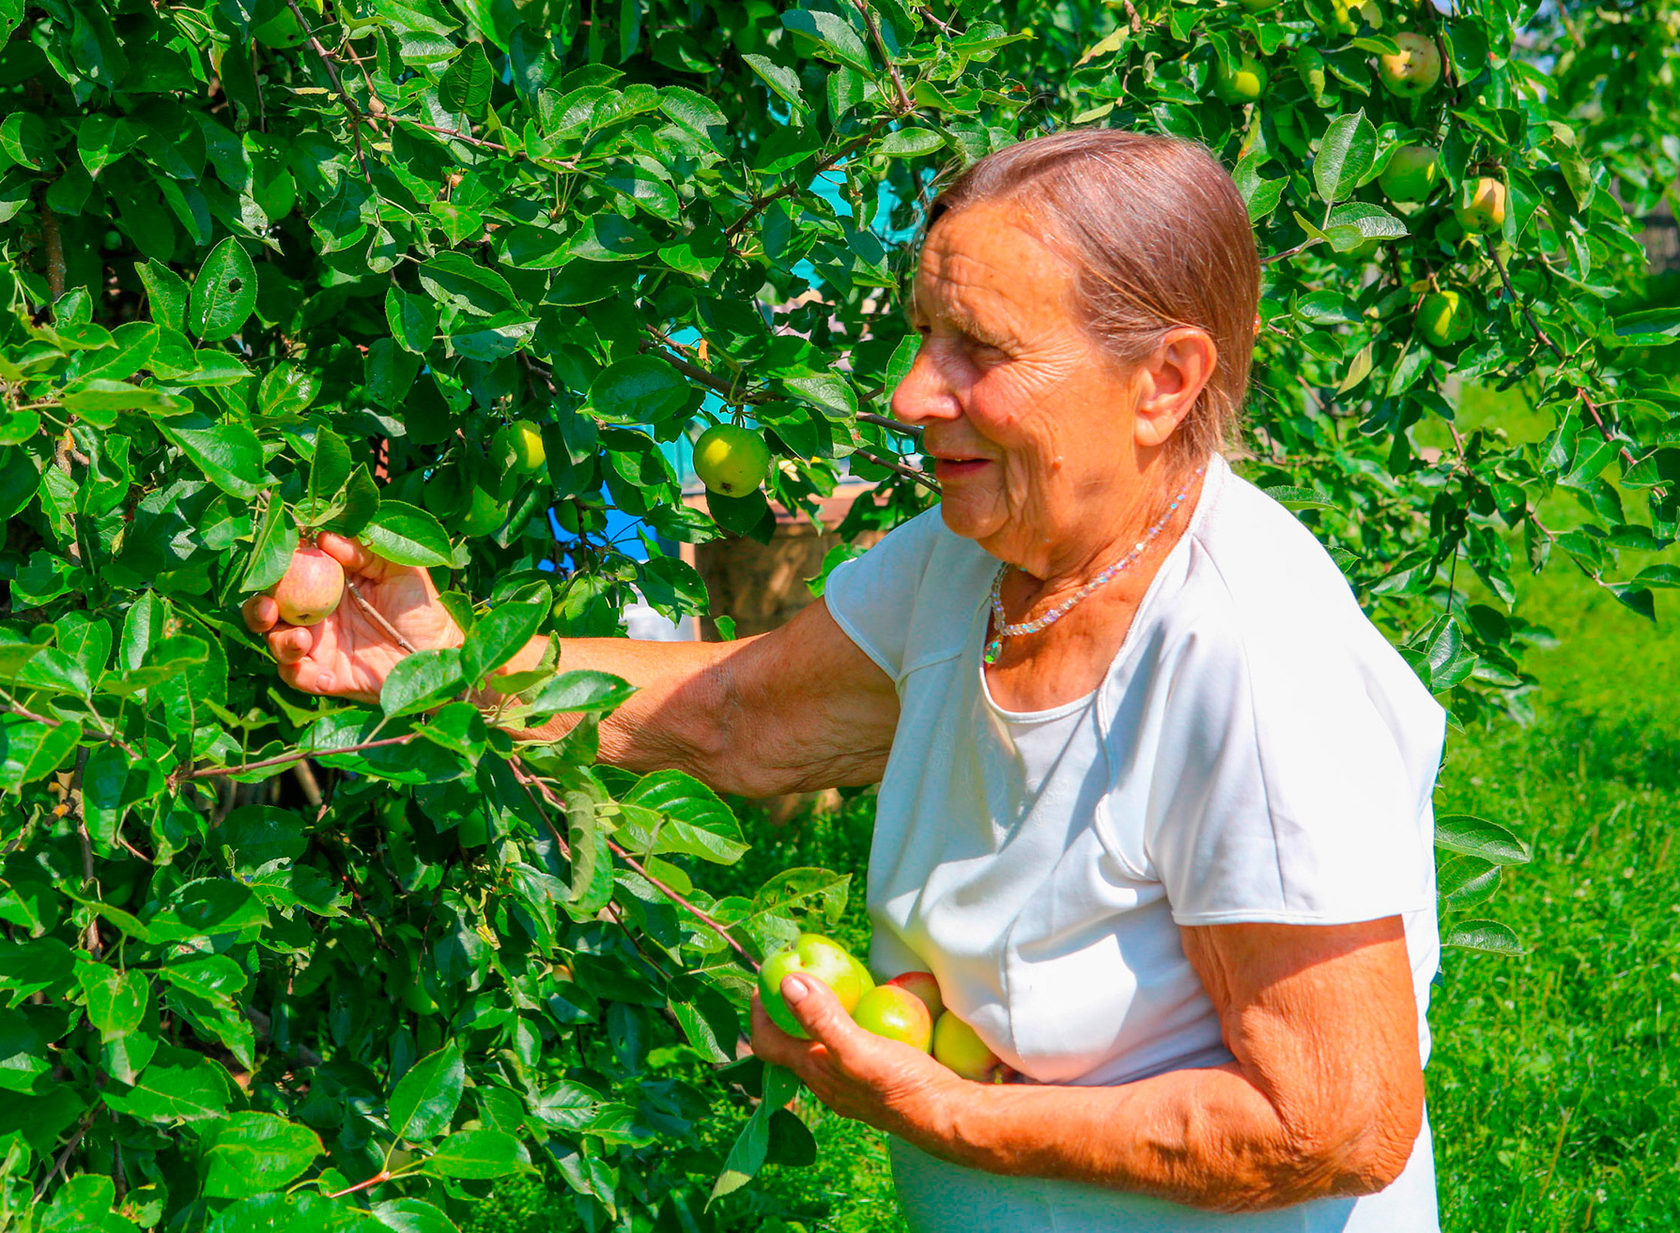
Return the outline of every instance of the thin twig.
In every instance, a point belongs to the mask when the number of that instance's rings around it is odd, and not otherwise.
[[[94,1121],[103,1109],[104,1105],[97,1105],[84,1115],[76,1132],[57,1157],[52,1169],[35,1192],[34,1199],[39,1203],[53,1180],[64,1168],[68,1159],[82,1140]]]
[[[369,749],[406,743],[418,737],[418,731],[403,735],[375,740],[340,748],[299,751],[237,766],[205,768],[193,771],[179,779],[195,779],[222,776],[233,776],[260,769],[287,764],[308,758],[321,758],[357,752]]]
[[[898,100],[898,112],[902,115],[907,115],[914,110],[914,105],[907,93],[900,73],[885,45],[878,25],[866,0],[854,0],[854,5],[862,17],[877,51],[883,62],[888,67]]]
[[[862,448],[854,447],[853,452],[871,462],[900,474],[936,494],[941,493],[942,489],[938,482],[923,472],[899,462],[889,460]]]
[[[404,637],[361,593],[355,583],[346,580],[346,588],[355,602],[366,616],[382,629],[385,634],[398,644],[400,648],[409,653],[416,653],[417,648]]]
[[[867,131],[839,148],[816,165],[810,176],[800,176],[774,191],[751,201],[746,211],[725,229],[725,240],[733,240],[755,217],[776,200],[806,191],[811,179],[829,170],[855,152],[865,147],[897,117],[895,113],[880,120]]]
[[[315,35],[297,0],[285,0],[305,34],[308,42],[325,68],[334,87],[350,116],[351,128],[357,156],[365,178],[372,187],[372,177],[362,143],[360,132],[363,114],[344,88],[332,56]]]
[[[386,1170],[381,1170],[379,1173],[359,1183],[325,1196],[329,1199],[334,1199],[365,1190],[391,1179],[393,1174]]]
[[[877,425],[905,435],[920,435],[923,426],[908,424],[889,417],[867,412],[858,412],[857,419],[861,422]]]

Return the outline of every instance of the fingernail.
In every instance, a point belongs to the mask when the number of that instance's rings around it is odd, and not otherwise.
[[[802,979],[796,976],[790,976],[784,979],[781,991],[784,998],[787,1002],[796,1004],[804,1000],[809,992],[808,987]]]

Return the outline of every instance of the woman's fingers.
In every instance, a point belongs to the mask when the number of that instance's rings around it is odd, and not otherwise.
[[[266,634],[277,622],[279,618],[278,605],[273,598],[265,594],[256,594],[247,599],[242,606],[243,617],[250,631],[257,634]]]
[[[382,580],[407,567],[398,566],[375,554],[360,541],[328,532],[322,532],[317,537],[317,547],[338,561],[348,574],[365,576]]]
[[[267,634],[271,653],[281,665],[295,664],[310,654],[315,648],[318,638],[318,627],[286,626]]]

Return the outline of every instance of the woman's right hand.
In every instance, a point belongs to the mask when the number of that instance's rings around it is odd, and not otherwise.
[[[243,617],[252,632],[265,636],[283,681],[305,692],[376,703],[388,672],[410,652],[366,611],[349,591],[350,585],[415,650],[441,649],[461,646],[464,637],[442,604],[427,572],[423,568],[397,565],[378,556],[358,541],[324,532],[316,539],[319,547],[343,566],[347,590],[334,612],[313,627],[296,626],[281,622],[275,599],[263,593],[252,597],[243,605]]]

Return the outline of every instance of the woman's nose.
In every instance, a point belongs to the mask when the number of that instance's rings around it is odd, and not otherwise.
[[[894,417],[907,424],[919,424],[930,420],[957,418],[963,413],[959,393],[936,354],[936,343],[924,342],[918,352],[910,370],[894,392],[891,402]]]

